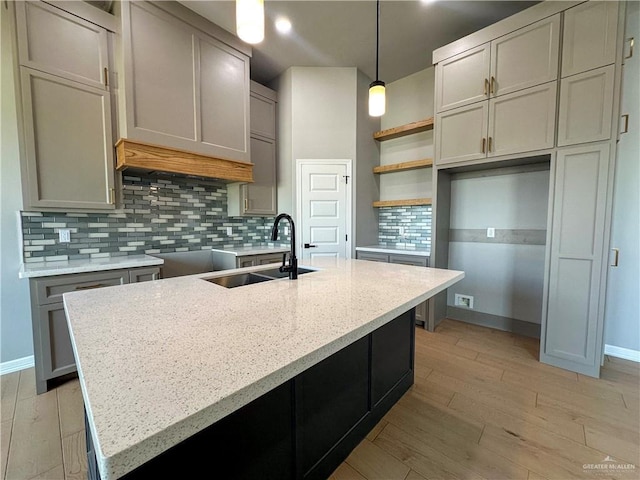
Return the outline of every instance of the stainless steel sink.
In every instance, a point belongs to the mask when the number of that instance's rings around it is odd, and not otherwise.
[[[226,288],[232,288],[288,277],[288,272],[280,272],[278,268],[270,268],[268,269],[245,273],[239,273],[203,279],[204,280],[217,284]],[[306,268],[298,268],[298,275],[312,272],[316,270]]]
[[[269,268],[271,269],[261,270],[254,273],[266,276],[274,278],[274,279],[279,278],[284,278],[288,277],[288,272],[280,272],[278,268]],[[299,275],[316,271],[308,268],[298,267],[298,275]]]
[[[243,273],[239,274],[236,274],[211,278],[205,278],[204,280],[220,285],[227,288],[233,288],[241,286],[273,280],[273,278],[265,276],[253,274],[254,273]]]

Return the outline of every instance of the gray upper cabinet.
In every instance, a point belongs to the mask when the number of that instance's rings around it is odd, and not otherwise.
[[[620,1],[589,1],[581,4],[567,10],[564,15],[563,47],[562,64],[562,78],[595,68],[615,63],[618,20]]]
[[[30,2],[16,2],[17,27],[19,42],[19,61],[21,65],[79,82],[98,88],[105,88],[108,65],[107,33],[105,29],[43,2],[28,1]]]
[[[114,158],[111,111],[111,96],[105,77],[108,63],[107,34],[105,30],[49,5],[38,2],[17,2],[16,7],[21,85],[24,146],[23,171],[25,209],[76,209],[106,210],[114,209]]]
[[[277,206],[276,199],[277,195],[276,158],[276,114],[277,96],[276,92],[252,81],[251,86],[251,140],[251,160],[253,164],[253,183],[243,184],[233,184],[228,186],[228,216],[273,216],[277,214]]]
[[[540,21],[491,42],[491,67],[490,92],[492,96],[503,95],[552,81],[557,79],[558,71],[559,44],[560,34],[560,14]]]
[[[122,35],[120,53],[120,72],[124,78],[124,94],[119,95],[121,106],[120,131],[121,137],[225,159],[250,162],[249,126],[249,55],[216,38],[219,33],[215,26],[196,16],[180,5],[170,2],[141,2],[122,2]]]

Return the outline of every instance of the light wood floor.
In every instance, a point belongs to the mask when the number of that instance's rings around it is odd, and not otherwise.
[[[511,334],[448,320],[431,333],[416,329],[416,380],[412,388],[331,476],[332,480],[510,479],[547,480],[615,478],[634,480],[640,477],[640,365],[608,357],[599,380],[538,363],[538,341]],[[50,479],[51,480],[86,479],[86,462],[81,392],[77,380],[68,382],[44,395],[35,395],[34,373],[31,369],[2,376],[1,454],[2,480]],[[585,469],[587,464],[608,465],[609,471]],[[635,469],[619,470],[625,464],[637,465]]]

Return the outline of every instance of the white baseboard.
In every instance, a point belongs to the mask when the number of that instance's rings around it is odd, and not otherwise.
[[[2,375],[14,372],[33,367],[34,365],[34,355],[25,357],[1,363],[0,364],[0,375]]]
[[[624,348],[605,344],[604,354],[611,356],[628,360],[636,362],[640,362],[640,351]]]

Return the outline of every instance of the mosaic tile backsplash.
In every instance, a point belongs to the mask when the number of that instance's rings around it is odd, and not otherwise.
[[[25,263],[47,261],[82,259],[139,254],[147,254],[194,250],[205,248],[228,248],[242,246],[268,245],[273,218],[255,217],[227,218],[227,189],[224,183],[215,181],[182,177],[165,176],[125,175],[123,179],[123,208],[109,213],[84,213],[22,212],[22,225]],[[58,232],[59,228],[68,228],[71,232],[71,243],[58,243]],[[232,227],[232,236],[227,235],[227,227]]]
[[[381,245],[398,246],[412,246],[429,249],[431,246],[431,230],[432,206],[408,206],[406,207],[385,207],[379,208],[379,227],[378,240]],[[400,226],[404,230],[403,235],[400,234]]]

